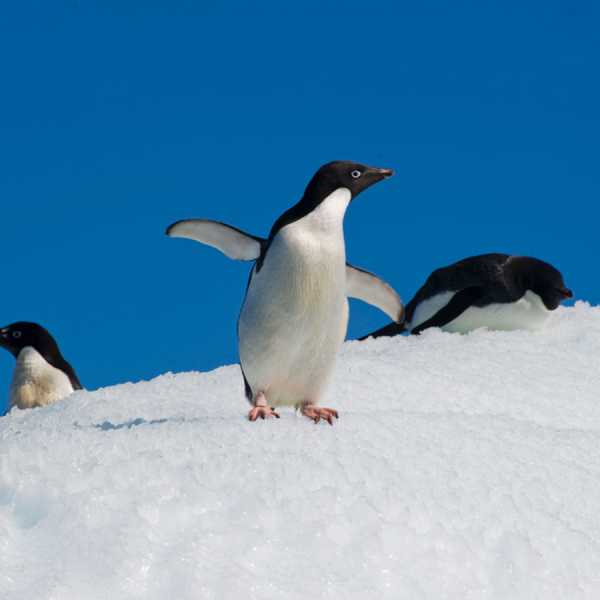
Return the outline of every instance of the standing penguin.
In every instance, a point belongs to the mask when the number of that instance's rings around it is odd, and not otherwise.
[[[493,330],[538,329],[544,324],[551,311],[557,308],[562,301],[572,297],[572,291],[566,287],[560,272],[550,264],[535,258],[502,254],[486,254],[468,258],[434,271],[406,307],[406,322],[401,325],[392,323],[362,338],[398,335],[407,329],[415,335],[430,327],[439,327],[445,331],[465,333],[479,328],[486,327]]]
[[[56,342],[49,332],[38,324],[29,322],[17,322],[0,329],[0,346],[8,350],[17,359],[9,394],[9,408],[16,406],[22,409],[48,405],[67,396],[75,390],[82,389],[79,379],[70,364],[64,359]]]
[[[349,203],[362,191],[393,174],[392,170],[370,167],[350,161],[335,161],[323,165],[311,179],[300,201],[285,212],[276,220],[267,239],[254,236],[222,223],[197,219],[176,222],[167,229],[167,236],[192,239],[214,247],[233,259],[254,261],[238,323],[238,347],[247,398],[252,405],[249,415],[251,421],[269,416],[279,417],[272,406],[290,405],[300,409],[301,413],[317,422],[322,418],[331,424],[338,415],[335,410],[317,407],[333,371],[336,355],[345,338],[348,318],[348,295],[375,305],[396,321],[402,320],[403,307],[399,297],[391,287],[374,275],[346,263],[343,219]]]

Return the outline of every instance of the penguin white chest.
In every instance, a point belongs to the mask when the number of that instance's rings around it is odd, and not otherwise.
[[[531,330],[537,330],[543,326],[550,314],[540,297],[529,289],[518,301],[509,303],[495,303],[482,307],[471,306],[455,319],[443,326],[442,330],[453,333],[465,333],[484,327],[492,330],[507,331],[520,329]],[[444,292],[426,300],[418,305],[414,313],[410,328],[416,327],[433,316],[451,300],[456,292]]]
[[[9,394],[9,403],[10,407],[16,406],[22,409],[47,405],[63,398],[73,392],[73,388],[67,375],[47,362],[33,347],[25,347],[20,352],[17,359]]]
[[[274,238],[259,272],[253,274],[241,313],[238,327],[240,360],[245,375],[254,393],[264,392],[270,404],[276,405],[318,401],[333,369],[337,352],[345,337],[348,317],[348,305],[346,295],[346,264],[343,231],[343,217],[351,197],[349,190],[339,188],[308,215],[283,227]]]

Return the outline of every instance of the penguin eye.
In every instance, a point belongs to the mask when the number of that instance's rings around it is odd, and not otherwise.
[[[17,339],[21,337],[21,335],[22,335],[20,331],[13,331],[12,334],[13,338]]]
[[[359,170],[354,170],[350,173],[352,178],[357,179],[362,175],[361,171]]]

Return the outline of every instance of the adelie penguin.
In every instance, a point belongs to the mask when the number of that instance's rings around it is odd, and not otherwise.
[[[483,327],[494,330],[539,329],[545,322],[551,311],[555,310],[562,301],[572,297],[572,291],[567,288],[559,271],[550,264],[535,258],[502,254],[486,254],[465,259],[433,272],[406,307],[405,324],[392,323],[362,338],[398,335],[406,330],[416,335],[429,327],[439,327],[445,331],[465,333]]]
[[[238,322],[238,348],[247,397],[252,406],[249,415],[250,421],[271,416],[279,417],[273,407],[285,405],[294,406],[317,423],[322,418],[331,424],[338,415],[336,410],[318,407],[333,370],[337,353],[345,337],[348,318],[348,297],[358,298],[379,308],[395,321],[402,320],[403,307],[399,297],[390,286],[374,275],[346,262],[343,219],[350,202],[369,187],[393,175],[392,171],[347,161],[336,161],[323,165],[309,182],[301,199],[275,221],[267,239],[258,237],[222,223],[201,219],[182,220],[167,228],[167,235],[195,240],[216,248],[232,259],[254,261]]]
[[[44,406],[66,397],[75,390],[83,389],[74,370],[62,355],[57,343],[49,332],[38,324],[29,322],[17,322],[0,329],[0,346],[6,349],[17,359],[9,394],[9,408],[16,407],[23,409]]]

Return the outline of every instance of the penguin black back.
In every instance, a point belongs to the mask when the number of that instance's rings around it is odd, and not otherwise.
[[[392,323],[364,337],[373,337],[397,335],[408,328],[415,334],[429,327],[442,327],[456,319],[471,307],[484,308],[490,305],[505,305],[517,303],[527,292],[531,292],[537,296],[547,311],[555,310],[562,301],[572,297],[572,292],[566,286],[560,272],[548,263],[536,258],[495,253],[470,257],[434,271],[406,307],[406,326]],[[414,314],[429,302],[441,298],[444,294],[449,295],[444,303],[426,320]],[[479,321],[493,328],[492,321]]]
[[[416,308],[420,303],[434,296],[442,291],[457,291],[476,286],[480,286],[485,283],[495,289],[492,293],[505,301],[510,301],[510,295],[506,287],[505,276],[503,268],[511,255],[497,253],[488,254],[470,257],[447,266],[437,269],[430,274],[425,283],[406,306],[406,321],[411,322]],[[482,298],[481,302],[486,302]]]

